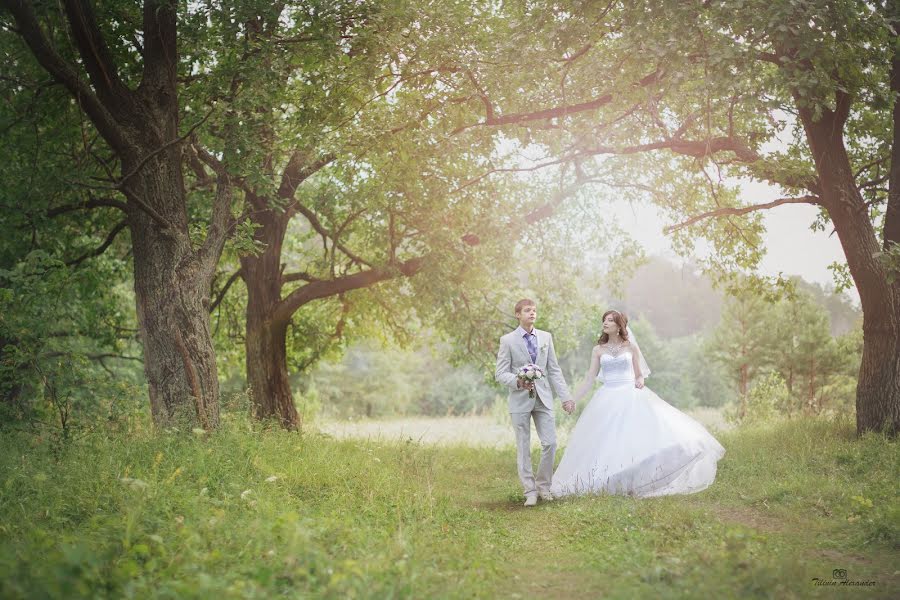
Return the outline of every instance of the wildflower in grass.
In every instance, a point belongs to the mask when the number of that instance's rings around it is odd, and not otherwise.
[[[180,475],[183,470],[180,466],[175,469],[175,471],[167,478],[166,483],[170,483],[179,475]]]
[[[278,479],[278,477],[274,475],[273,475],[265,479],[266,482],[273,483],[277,481]]]
[[[252,490],[250,489],[245,489],[240,495],[240,499],[245,500],[252,494]]]

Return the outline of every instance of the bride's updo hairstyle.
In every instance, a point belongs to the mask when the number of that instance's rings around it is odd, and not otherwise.
[[[608,310],[601,316],[601,324],[603,323],[608,315],[614,315],[614,321],[619,327],[619,334],[623,341],[628,341],[627,321],[628,322],[627,316],[623,313],[615,310]],[[600,344],[608,343],[609,337],[607,333],[603,332],[600,336],[597,343]]]

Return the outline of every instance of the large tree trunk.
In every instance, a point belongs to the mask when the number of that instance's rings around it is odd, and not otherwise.
[[[289,320],[275,317],[282,291],[281,251],[289,215],[267,206],[265,199],[250,198],[254,211],[252,218],[260,226],[255,233],[256,240],[265,244],[265,250],[258,256],[245,256],[241,258],[241,273],[247,287],[246,339],[245,343],[247,379],[251,394],[254,416],[260,419],[277,418],[284,428],[294,430],[301,426],[300,417],[294,405],[287,367],[286,337]]]
[[[274,323],[264,318],[260,319],[248,314],[246,338],[246,367],[254,414],[258,419],[277,418],[284,429],[293,430],[298,429],[302,423],[294,404],[288,376],[286,352],[286,336],[287,326],[283,323]]]
[[[401,277],[411,277],[421,269],[425,260],[420,256],[389,266],[371,268],[325,280],[314,279],[306,277],[292,278],[282,272],[281,253],[288,222],[294,211],[282,212],[269,206],[265,199],[248,194],[248,200],[254,208],[251,218],[259,226],[255,232],[255,239],[264,245],[264,252],[258,256],[245,256],[241,258],[241,274],[247,286],[248,295],[246,341],[246,360],[247,378],[251,391],[254,415],[260,419],[277,418],[286,429],[298,429],[302,423],[293,402],[287,367],[287,329],[295,312],[310,302],[339,295],[354,290],[369,287],[379,282]],[[298,280],[308,281],[282,296],[284,282]],[[343,325],[340,320],[333,337],[340,338]],[[289,198],[292,193],[280,193],[282,198]],[[297,177],[293,183],[301,181],[303,177]],[[311,214],[305,216],[309,219],[316,218]]]
[[[218,382],[207,307],[210,282],[227,234],[230,205],[230,187],[227,176],[220,175],[209,233],[201,248],[193,251],[189,236],[179,134],[177,18],[178,4],[162,0],[146,0],[143,4],[142,42],[143,69],[139,86],[133,90],[119,77],[119,69],[96,19],[92,2],[63,0],[71,36],[65,36],[78,49],[79,61],[67,61],[46,35],[33,5],[25,0],[0,0],[16,19],[19,33],[43,68],[69,92],[121,159],[122,175],[117,187],[125,194],[133,248],[137,312],[145,357],[144,363],[150,391],[151,410],[156,424],[164,426],[186,419],[209,429],[218,424]],[[44,17],[53,22],[56,15],[52,11]]]
[[[859,373],[856,402],[858,434],[873,430],[886,430],[893,435],[900,431],[900,282],[889,282],[885,266],[876,258],[881,249],[864,200],[858,190],[843,139],[843,127],[850,109],[851,98],[838,93],[835,111],[826,110],[817,122],[809,108],[801,108],[799,112],[815,162],[820,185],[823,205],[827,209],[844,251],[851,274],[860,296],[864,318],[863,329],[864,337],[862,361]]]
[[[857,390],[857,428],[859,433],[872,430],[876,431],[886,429],[889,434],[896,435],[900,430],[900,344],[898,340],[900,336],[895,319],[893,330],[879,327],[864,327],[864,343]]]
[[[150,161],[133,179],[132,193],[147,204],[172,227],[164,227],[141,209],[131,210],[130,225],[134,257],[134,282],[139,328],[144,351],[144,368],[148,383],[152,415],[157,426],[166,426],[180,422],[189,422],[207,429],[215,428],[219,420],[217,371],[208,314],[209,294],[209,279],[192,248],[187,233],[186,199],[182,179],[179,148],[173,148]],[[130,161],[123,161],[123,170],[130,172]]]

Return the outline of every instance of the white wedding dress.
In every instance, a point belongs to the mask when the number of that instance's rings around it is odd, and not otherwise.
[[[646,387],[635,389],[631,350],[618,355],[604,354],[600,358],[601,370],[598,379],[604,383],[585,408],[570,435],[564,455],[552,479],[551,492],[558,497],[591,493],[606,493],[642,497],[693,493],[707,488],[715,479],[717,462],[726,451],[703,426],[667,403]]]

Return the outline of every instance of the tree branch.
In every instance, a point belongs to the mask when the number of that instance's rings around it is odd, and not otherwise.
[[[104,105],[114,112],[122,103],[123,97],[128,95],[129,91],[119,78],[116,65],[99,29],[91,2],[82,0],[64,0],[65,8],[75,42],[93,86]]]
[[[354,253],[346,247],[322,225],[315,213],[304,206],[299,202],[295,202],[291,205],[292,210],[295,210],[304,216],[316,232],[325,239],[330,239],[334,247],[338,248],[342,252],[353,261],[359,264],[374,268],[371,264]]]
[[[529,167],[500,167],[490,169],[464,182],[447,194],[453,195],[473,185],[495,173],[509,173],[530,172],[539,170],[547,167],[566,163],[574,158],[570,156],[547,161]]]
[[[346,324],[346,319],[349,313],[350,307],[350,303],[344,298],[343,294],[339,294],[338,298],[341,304],[341,310],[333,333],[328,336],[329,341],[337,342],[341,340]],[[296,371],[303,373],[311,366],[317,362],[327,347],[323,344],[316,344],[316,350],[310,355],[296,365]]]
[[[300,281],[313,282],[322,281],[321,279],[313,276],[306,272],[298,272],[294,273],[286,274],[282,276],[282,283],[288,283],[296,281]]]
[[[664,228],[664,233],[668,234],[686,227],[688,227],[702,220],[726,216],[734,216],[741,215],[760,210],[770,209],[785,204],[808,204],[817,205],[821,203],[821,199],[816,196],[804,196],[793,198],[783,198],[767,203],[742,207],[725,207],[697,215],[681,223],[675,225],[671,225]]]
[[[141,198],[126,187],[120,191],[125,195],[129,202],[133,204],[149,216],[164,230],[174,231],[175,229],[166,219],[150,206],[144,202]]]
[[[466,69],[465,72],[467,77],[475,88],[485,107],[485,123],[493,122],[495,119],[495,112],[494,107],[487,93],[478,81],[473,73],[470,69]]]
[[[529,122],[567,116],[600,108],[612,102],[615,96],[613,93],[606,93],[586,102],[560,106],[527,112],[513,113],[499,116],[487,115],[484,121],[470,125],[459,127],[453,131],[452,136],[467,129],[478,126],[489,126],[518,125]],[[659,68],[657,70],[634,83],[633,87],[645,87],[660,80],[663,73],[663,69]],[[478,91],[486,105],[490,105],[490,101],[485,96],[483,90]]]
[[[4,6],[11,12],[18,26],[18,32],[43,68],[57,81],[65,86],[90,118],[101,134],[113,148],[120,152],[129,149],[131,145],[125,132],[86,82],[81,79],[73,66],[68,63],[58,54],[40,28],[31,3],[24,0],[0,0]]]
[[[522,113],[512,113],[498,117],[490,116],[481,122],[465,126],[461,126],[452,131],[450,135],[455,135],[467,129],[480,126],[487,126],[519,125],[527,122],[562,117],[599,108],[608,104],[613,100],[613,94],[606,94],[591,101]],[[482,101],[489,106],[489,100],[481,93]]]
[[[216,191],[208,232],[202,246],[198,249],[197,254],[204,276],[211,278],[222,252],[232,226],[231,208],[232,196],[232,187],[228,175],[222,174],[217,176]]]
[[[176,138],[162,145],[142,158],[134,168],[118,180],[116,187],[121,189],[129,179],[138,173],[146,164],[151,159],[174,145],[181,143],[193,134],[211,115],[215,108],[211,108],[207,114],[196,123],[183,135]]]
[[[211,314],[220,305],[229,289],[238,278],[242,276],[242,270],[239,269],[231,275],[217,295],[213,302],[210,304],[209,311]]]
[[[605,154],[624,155],[645,152],[662,149],[667,149],[677,154],[691,156],[697,158],[703,158],[724,151],[731,151],[743,162],[754,162],[761,157],[739,139],[728,137],[717,137],[705,140],[685,140],[677,138],[673,138],[656,142],[631,146],[619,147],[598,146],[584,149],[580,153],[587,156]]]
[[[87,259],[101,255],[106,251],[120,232],[127,227],[127,220],[123,220],[118,223],[109,234],[101,246],[73,260],[65,262],[69,266],[77,266]]]
[[[402,262],[394,268],[377,267],[369,269],[334,279],[330,280],[312,282],[295,289],[279,303],[273,314],[273,320],[280,322],[287,322],[300,307],[314,300],[332,296],[349,291],[364,288],[379,282],[403,276],[410,277],[414,275],[422,268],[425,259],[421,256]]]
[[[524,226],[532,225],[552,216],[558,207],[570,196],[579,190],[584,184],[598,181],[585,178],[579,174],[571,185],[565,187],[554,193],[548,201],[536,207],[518,219],[512,221],[507,224],[507,230],[511,232],[519,231]],[[477,246],[482,242],[478,234],[470,232],[462,236],[460,240],[468,246]]]
[[[51,218],[73,211],[91,209],[101,207],[111,207],[116,208],[124,212],[128,213],[128,208],[127,204],[121,201],[110,198],[97,198],[90,195],[89,199],[77,204],[67,205],[56,207],[47,211],[47,216]]]
[[[138,90],[160,106],[167,104],[174,108],[177,100],[174,93],[177,83],[177,10],[178,4],[167,0],[145,0],[143,8],[144,58],[142,80]]]
[[[140,362],[143,362],[143,358],[124,355],[115,354],[111,353],[104,353],[102,354],[87,354],[86,357],[92,360],[101,360],[107,358],[115,358],[124,360],[128,360]]]
[[[278,192],[278,196],[283,199],[291,199],[295,196],[296,191],[300,184],[312,175],[332,162],[337,158],[335,154],[328,154],[310,163],[301,151],[295,151],[291,156],[282,174],[281,181]]]

